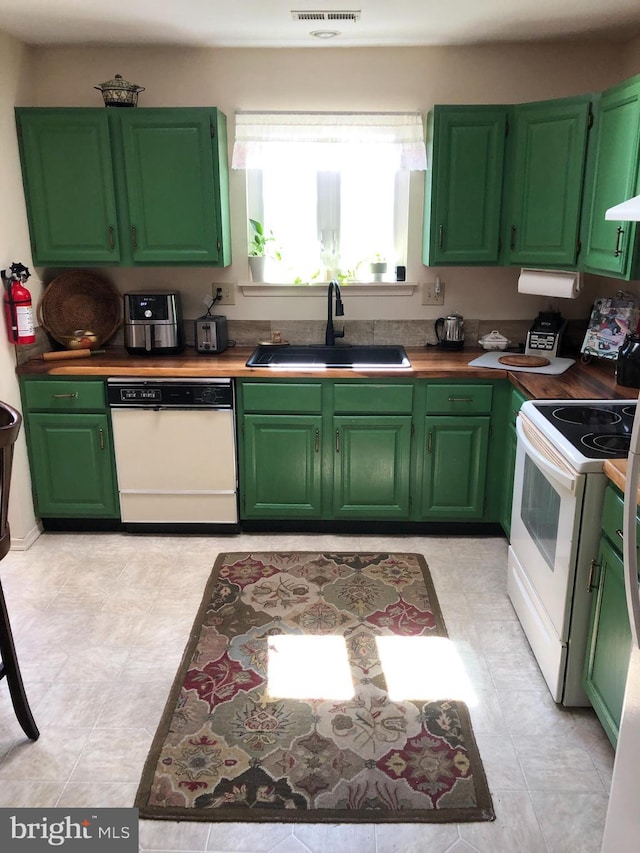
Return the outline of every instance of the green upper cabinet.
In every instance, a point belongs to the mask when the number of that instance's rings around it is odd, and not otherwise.
[[[427,141],[429,153],[429,168],[426,173],[423,254],[423,262],[427,265],[497,264],[499,258],[501,202],[505,142],[508,108],[487,106],[437,106],[429,113],[427,125]]]
[[[108,115],[105,110],[79,109],[16,109],[16,116],[33,256],[36,264],[49,264],[119,262],[120,258],[115,192]]]
[[[575,266],[579,250],[579,235],[591,97],[582,97],[519,105],[513,107],[513,126],[510,131],[505,223],[508,233],[505,237],[506,263],[513,265],[558,266]]]
[[[105,263],[132,265],[205,264],[209,266],[228,266],[230,259],[226,117],[214,108],[108,110],[89,108],[51,109],[16,109],[17,125],[34,260],[37,265],[87,265]]]
[[[594,151],[592,186],[587,208],[588,228],[584,266],[586,270],[627,280],[638,277],[638,244],[636,223],[609,221],[605,220],[605,210],[639,193],[638,160],[640,148],[640,75],[604,92],[600,101],[596,122],[596,137]]]
[[[230,261],[228,231],[228,189],[226,177],[226,123],[223,116],[215,110],[199,109],[136,109],[118,113],[117,118],[120,128],[125,169],[124,191],[126,195],[131,249],[134,262],[147,264],[179,262],[226,266]],[[221,155],[225,166],[224,181],[220,167]]]

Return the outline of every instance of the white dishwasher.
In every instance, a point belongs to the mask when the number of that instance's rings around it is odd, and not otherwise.
[[[178,525],[182,528],[238,530],[237,479],[233,385],[231,379],[133,379],[114,377],[107,380],[108,396],[111,412],[122,523],[128,528],[161,529]]]

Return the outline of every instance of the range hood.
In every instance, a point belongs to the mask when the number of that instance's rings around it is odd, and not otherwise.
[[[606,210],[605,217],[606,220],[630,221],[640,221],[640,195],[618,204]]]

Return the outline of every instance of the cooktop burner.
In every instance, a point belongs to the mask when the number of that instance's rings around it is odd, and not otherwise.
[[[580,453],[591,459],[625,458],[628,454],[635,409],[635,405],[604,400],[602,403],[594,403],[569,405],[556,403],[536,403],[535,407]]]

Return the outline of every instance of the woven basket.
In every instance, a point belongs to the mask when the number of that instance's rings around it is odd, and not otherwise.
[[[40,325],[57,342],[66,346],[76,330],[92,330],[97,338],[96,346],[101,346],[111,338],[122,324],[122,296],[111,283],[92,273],[79,270],[73,270],[62,274],[49,283],[37,307],[37,318]]]

